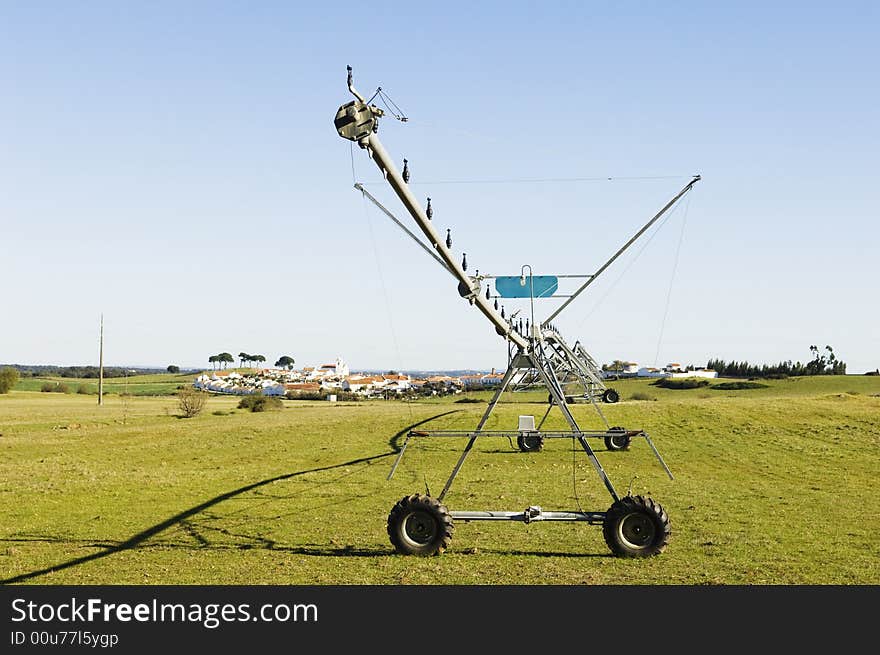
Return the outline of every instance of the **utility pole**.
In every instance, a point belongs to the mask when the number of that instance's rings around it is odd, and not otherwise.
[[[99,349],[99,372],[98,395],[98,405],[103,406],[103,312],[100,317],[100,326]]]

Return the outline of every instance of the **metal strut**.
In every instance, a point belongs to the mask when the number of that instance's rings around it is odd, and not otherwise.
[[[455,276],[455,274],[441,258],[426,245],[412,232],[389,210],[371,194],[365,189],[361,183],[357,183],[353,186],[362,193],[364,197],[368,199],[399,227],[429,255],[449,273]]]
[[[661,217],[686,193],[701,179],[701,175],[694,175],[693,179],[656,214],[608,260],[580,287],[558,308],[546,319],[543,321],[542,325],[547,325],[556,317],[579,295],[588,287],[624,252],[647,230]]]

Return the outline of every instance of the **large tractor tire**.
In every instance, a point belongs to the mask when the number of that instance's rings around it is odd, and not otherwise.
[[[447,508],[436,499],[428,495],[415,494],[402,498],[392,509],[387,520],[387,530],[392,544],[400,554],[427,556],[440,554],[448,547],[454,531],[453,520]]]
[[[618,432],[618,434],[609,434],[604,437],[604,440],[607,450],[612,451],[619,451],[628,449],[631,443],[632,437],[628,435],[622,427],[611,427],[608,432]]]
[[[619,393],[615,389],[611,388],[606,388],[602,395],[602,400],[606,403],[612,404],[618,402],[620,398]]]
[[[544,441],[543,435],[535,434],[522,434],[517,437],[517,445],[522,452],[536,452],[543,449]]]
[[[668,516],[660,504],[651,499],[640,496],[626,496],[615,502],[606,513],[603,525],[604,539],[614,555],[621,557],[650,557],[662,553],[667,547],[671,532]]]

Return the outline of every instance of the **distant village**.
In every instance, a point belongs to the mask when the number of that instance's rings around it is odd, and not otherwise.
[[[490,388],[501,383],[504,374],[494,371],[455,376],[437,375],[414,377],[404,373],[390,372],[383,374],[351,373],[347,363],[339,356],[335,362],[301,369],[261,368],[249,372],[229,371],[216,371],[199,375],[194,382],[194,388],[209,392],[237,395],[263,394],[267,396],[306,397],[325,397],[332,401],[342,393],[368,398],[387,398],[412,393],[431,395],[458,393],[472,389]],[[717,377],[717,371],[672,363],[663,368],[639,367],[636,363],[624,362],[625,366],[612,370],[603,370],[605,378]]]
[[[623,366],[619,369],[603,368],[603,374],[605,378],[663,378],[676,377],[683,378],[688,377],[717,378],[719,374],[715,370],[701,367],[685,366],[679,363],[669,363],[664,368],[648,367],[639,367],[637,363],[631,362],[622,362]]]
[[[460,376],[436,375],[420,378],[394,372],[382,374],[351,373],[348,364],[340,357],[335,362],[296,370],[273,368],[256,369],[252,372],[222,371],[204,373],[196,378],[194,384],[195,388],[211,392],[244,395],[259,393],[271,396],[312,396],[319,394],[331,397],[342,392],[370,398],[395,396],[414,391],[423,391],[429,394],[446,393],[458,393],[470,387],[482,387],[500,384],[503,375],[494,372]]]

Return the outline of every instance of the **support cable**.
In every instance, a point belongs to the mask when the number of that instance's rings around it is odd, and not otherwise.
[[[533,184],[556,183],[600,182],[609,181],[638,181],[680,179],[690,177],[685,175],[667,175],[665,176],[638,176],[606,177],[569,177],[547,178],[514,178],[459,180],[414,181],[409,185],[458,185],[481,184]],[[381,184],[381,182],[369,182],[368,184]]]
[[[690,201],[690,197],[688,197],[685,206],[679,238],[675,254],[673,267],[670,279],[663,316],[661,322],[654,362],[656,368],[658,360],[668,314],[671,302],[671,296],[678,266],[682,244],[684,238]]]
[[[362,208],[367,221],[368,228],[377,268],[388,320],[389,330],[395,350],[399,368],[398,375],[404,370],[402,366],[403,360],[394,325],[393,315],[391,311],[391,307],[389,295],[386,286],[371,219],[368,210],[367,212],[366,196],[362,196]],[[413,422],[413,411],[410,402],[406,403],[408,409],[411,423]]]
[[[672,217],[678,209],[677,206],[661,221],[647,239],[641,246],[632,259],[627,264],[618,276],[599,299],[586,316],[582,319],[578,325],[580,327],[595,313],[619,283],[626,275],[632,266],[636,263],[655,237]]]

